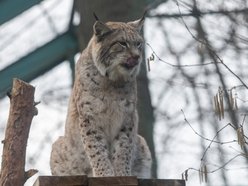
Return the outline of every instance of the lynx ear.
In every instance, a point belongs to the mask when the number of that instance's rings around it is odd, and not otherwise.
[[[132,22],[130,22],[126,23],[132,26],[139,32],[142,30],[144,24],[145,18],[145,14],[147,13],[145,12],[141,19],[136,20]]]
[[[111,29],[105,24],[100,21],[97,20],[94,25],[93,27],[94,33],[97,37],[102,37],[107,34],[111,32]]]

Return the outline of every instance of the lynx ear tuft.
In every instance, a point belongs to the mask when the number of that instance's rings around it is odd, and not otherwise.
[[[94,11],[93,14],[93,15],[96,21],[99,21],[99,19],[95,13]]]
[[[94,33],[97,37],[101,38],[107,34],[111,32],[111,29],[105,24],[100,21],[97,20],[94,25],[93,27]]]
[[[145,19],[146,11],[145,11],[141,19],[136,20],[132,22],[131,22],[126,23],[132,26],[139,32],[142,30],[144,23]]]

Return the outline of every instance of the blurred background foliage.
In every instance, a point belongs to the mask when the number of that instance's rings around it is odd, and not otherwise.
[[[36,86],[36,99],[42,103],[38,105],[39,115],[34,118],[27,148],[27,167],[39,169],[41,174],[50,174],[49,165],[49,159],[52,143],[63,133],[68,99],[73,80],[74,62],[78,59],[79,53],[86,45],[92,33],[92,24],[95,22],[91,12],[96,12],[101,21],[130,21],[140,18],[146,9],[147,15],[144,30],[144,34],[146,41],[145,58],[138,81],[139,97],[140,133],[145,136],[153,153],[154,164],[153,174],[159,178],[181,178],[188,179],[187,186],[199,185],[199,180],[205,186],[245,186],[248,182],[248,168],[247,141],[248,125],[246,116],[248,112],[248,60],[248,2],[244,0],[225,0],[213,1],[185,0],[115,1],[111,0],[71,1],[45,0],[28,9],[23,13],[0,26],[0,74],[2,87],[5,81],[10,82],[14,76],[24,74],[23,79]],[[65,33],[69,33],[69,40],[65,40],[55,49],[43,54],[47,58],[34,57],[32,63],[20,69],[16,68],[18,62],[26,62],[29,55],[58,38]],[[3,97],[0,102],[0,128],[1,138],[4,139],[4,130],[7,120],[9,103],[7,98]],[[41,61],[43,65],[39,71],[34,71]],[[9,72],[10,67],[16,69],[12,74],[3,72]],[[69,49],[61,46],[68,46],[69,41],[76,45],[69,45]]]

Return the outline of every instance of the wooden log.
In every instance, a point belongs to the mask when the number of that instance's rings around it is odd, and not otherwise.
[[[166,179],[138,179],[138,185],[141,186],[185,186],[185,180],[180,180],[168,179],[164,180]]]
[[[131,177],[92,177],[88,178],[89,182],[88,181],[88,186],[137,186],[138,184],[137,178],[133,176],[129,176]]]
[[[88,180],[87,176],[39,176],[36,181],[35,180],[34,186],[88,186]]]
[[[105,186],[185,186],[185,182],[184,180],[162,179],[136,179],[138,178],[132,176],[130,177],[97,177],[77,176],[42,176],[38,177],[34,185],[35,186],[47,186],[51,185],[56,186]]]
[[[35,88],[32,86],[18,79],[14,79],[11,94],[9,95],[10,99],[10,105],[9,116],[6,130],[5,135],[5,139],[1,142],[4,144],[3,149],[0,184],[2,186],[11,186],[13,185],[18,186],[22,186],[30,176],[31,176],[38,171],[32,170],[25,172],[25,165],[26,151],[27,141],[32,119],[37,113],[34,102],[34,94]]]

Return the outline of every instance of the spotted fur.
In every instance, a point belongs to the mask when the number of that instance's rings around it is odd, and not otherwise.
[[[85,174],[91,176],[129,176],[134,175],[139,177],[150,178],[151,161],[151,157],[149,149],[144,139],[137,134],[138,122],[138,117],[136,107],[137,103],[136,76],[139,71],[139,67],[142,60],[142,51],[143,39],[139,33],[143,24],[143,20],[139,20],[127,23],[119,22],[113,22],[103,23],[97,20],[94,26],[94,34],[87,47],[83,52],[79,60],[76,65],[76,75],[73,89],[70,98],[66,124],[65,135],[61,137],[53,144],[51,156],[51,170],[53,175],[72,175]]]

